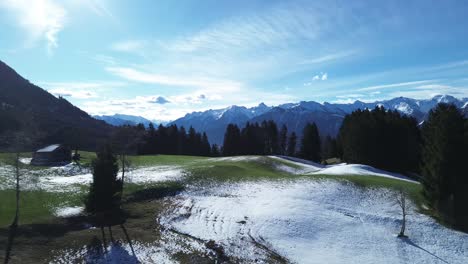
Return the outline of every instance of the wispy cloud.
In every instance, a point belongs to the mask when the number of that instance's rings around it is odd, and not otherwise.
[[[355,50],[351,50],[353,51],[348,51],[335,53],[333,54],[329,54],[316,58],[306,59],[298,63],[301,64],[322,64],[322,63],[334,61],[348,57],[358,54],[359,53]]]
[[[97,96],[97,94],[95,92],[91,91],[82,91],[84,90],[79,91],[67,89],[63,89],[59,88],[60,89],[52,89],[47,91],[57,97],[70,97],[78,99],[83,99],[96,98]]]
[[[227,91],[238,91],[242,88],[242,83],[236,81],[219,79],[215,79],[207,77],[197,77],[175,76],[166,75],[149,72],[141,71],[133,68],[123,67],[109,67],[105,69],[111,73],[118,76],[128,80],[140,82],[144,83],[157,84],[172,86],[195,87],[203,89],[213,89]]]
[[[443,84],[428,84],[426,85],[422,85],[410,88],[403,91],[393,92],[388,95],[393,96],[401,96],[413,98],[425,99],[434,97],[436,95],[442,95],[446,94],[461,98],[468,97],[468,84],[464,86],[455,86]]]
[[[18,25],[27,31],[30,45],[39,40],[45,40],[47,44],[47,50],[50,52],[58,46],[58,34],[63,28],[66,21],[66,11],[63,7],[52,0],[3,0],[0,4],[0,8],[6,8],[15,20]]]
[[[79,99],[98,98],[98,92],[104,90],[113,89],[118,87],[122,87],[127,84],[123,82],[101,81],[96,81],[94,82],[38,82],[37,84],[45,89],[50,93],[56,96],[69,97]]]
[[[371,86],[363,88],[357,89],[357,91],[371,91],[385,89],[390,88],[401,87],[418,85],[433,82],[437,80],[419,80],[421,81],[416,81],[406,82],[396,83],[380,85]]]

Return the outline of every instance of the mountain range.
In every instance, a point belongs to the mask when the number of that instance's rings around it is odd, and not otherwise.
[[[289,132],[295,131],[300,137],[305,124],[314,122],[316,123],[322,136],[327,135],[336,136],[343,120],[346,115],[358,109],[372,109],[378,106],[382,106],[387,109],[395,110],[403,114],[413,116],[418,122],[422,122],[426,117],[429,111],[439,103],[452,103],[461,109],[468,116],[468,98],[458,99],[449,95],[437,95],[430,99],[421,100],[401,97],[369,103],[358,101],[350,104],[320,103],[312,101],[302,101],[298,103],[291,103],[274,106],[268,106],[262,103],[255,107],[249,108],[241,106],[231,106],[226,108],[201,112],[194,112],[186,115],[170,123],[180,126],[188,127],[192,126],[198,131],[206,132],[209,138],[211,143],[222,144],[226,126],[231,122],[243,128],[246,122],[261,122],[267,120],[273,120],[280,126],[287,125]]]
[[[94,115],[93,118],[104,121],[105,122],[111,125],[116,126],[130,125],[134,126],[139,124],[143,124],[146,128],[147,127],[151,124],[156,125],[162,123],[157,121],[152,121],[143,117],[139,116],[128,115],[122,114],[115,114],[113,115]]]

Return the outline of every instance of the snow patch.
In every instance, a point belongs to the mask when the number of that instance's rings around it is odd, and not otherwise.
[[[62,207],[56,209],[54,215],[58,217],[67,217],[79,215],[84,209],[84,207]]]
[[[344,163],[335,165],[325,165],[319,164],[314,162],[293,157],[283,156],[270,156],[270,158],[276,159],[280,159],[287,162],[289,162],[302,169],[295,169],[291,167],[285,165],[276,167],[281,170],[288,172],[297,174],[334,175],[364,175],[385,177],[403,180],[417,183],[417,182],[403,175],[398,173],[394,173],[378,169],[371,166],[359,164],[348,164]]]
[[[31,162],[32,158],[20,158],[19,161],[24,164],[29,165]]]

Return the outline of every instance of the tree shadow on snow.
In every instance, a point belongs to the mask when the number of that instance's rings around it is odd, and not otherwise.
[[[408,238],[399,238],[406,243],[423,251],[436,258],[441,261],[445,263],[450,263],[445,260],[441,258],[433,253],[421,247],[413,242]]]
[[[94,236],[90,243],[86,246],[87,250],[87,254],[85,257],[85,263],[124,263],[137,264],[141,263],[136,256],[131,241],[125,228],[122,224],[121,226],[123,231],[124,231],[126,238],[131,250],[131,253],[124,247],[120,241],[116,241],[113,239],[112,230],[109,226],[109,234],[110,240],[108,245],[107,243],[107,239],[104,228],[101,228],[102,240]]]

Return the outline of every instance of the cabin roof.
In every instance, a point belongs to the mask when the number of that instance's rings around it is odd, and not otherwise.
[[[60,144],[53,144],[38,150],[35,152],[52,152],[56,150],[56,149],[60,147]]]

